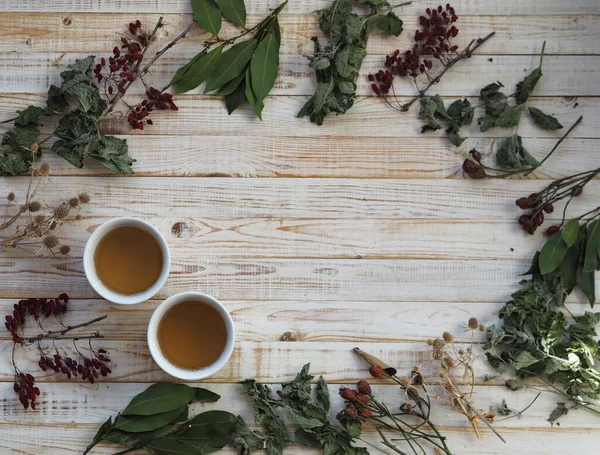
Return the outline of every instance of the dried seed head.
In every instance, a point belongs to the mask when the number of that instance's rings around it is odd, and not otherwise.
[[[75,219],[79,221],[80,220],[83,218],[81,214],[77,214],[75,218]]]
[[[40,169],[41,173],[47,175],[49,171],[50,167],[47,163],[42,163],[40,167]]]
[[[7,199],[9,202],[13,202],[15,199],[15,194],[12,192],[7,195]]]
[[[57,237],[53,235],[47,235],[43,240],[43,244],[46,248],[51,249],[56,248],[54,247],[58,246],[59,242]]]
[[[61,245],[59,249],[60,254],[65,255],[65,256],[69,254],[71,250],[71,247],[67,245]]]
[[[486,331],[486,328],[484,324],[479,324],[479,331],[484,332]]]
[[[452,358],[448,357],[444,357],[443,360],[443,361],[446,367],[451,368],[454,366],[454,361]]]
[[[448,332],[444,332],[442,336],[443,340],[448,343],[450,343],[452,342],[454,338],[452,334]]]
[[[80,202],[79,198],[71,198],[68,202],[70,207],[75,208],[79,206]]]
[[[91,196],[87,193],[84,192],[79,195],[79,201],[84,204],[89,203],[91,199]]]
[[[399,380],[400,383],[403,388],[408,389],[412,384],[411,380],[405,377],[400,377]]]
[[[20,211],[23,213],[27,211],[28,209],[28,205],[26,204],[24,204],[20,206]]]
[[[69,213],[71,207],[67,204],[63,203],[54,209],[53,214],[56,219],[61,220],[67,217]]]
[[[30,150],[35,153],[39,150],[39,145],[38,143],[34,143],[30,146]]]
[[[465,353],[464,349],[461,348],[461,350],[460,348],[458,352],[460,356],[461,354],[461,356],[465,354]]]
[[[427,341],[427,345],[432,346],[433,344],[433,340],[429,339]]]
[[[473,330],[474,330],[478,329],[479,325],[477,318],[473,317],[471,317],[468,321],[468,327]]]
[[[432,344],[434,348],[434,349],[438,350],[442,349],[445,345],[445,343],[442,339],[438,338],[436,338],[433,342]]]
[[[34,218],[34,222],[39,225],[43,224],[45,222],[46,218],[44,215],[38,215]]]
[[[41,203],[37,201],[33,201],[28,204],[28,210],[31,212],[36,212],[40,210],[41,208]]]

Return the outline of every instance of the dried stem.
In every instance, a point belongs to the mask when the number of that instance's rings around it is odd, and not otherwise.
[[[408,102],[400,106],[399,110],[403,112],[408,111],[413,104],[418,100],[422,98],[431,87],[439,83],[444,74],[449,70],[457,63],[461,60],[471,57],[472,53],[475,51],[495,35],[495,31],[493,31],[483,38],[471,41],[471,43],[452,60],[445,65],[444,69],[431,80],[425,88],[421,89],[415,97]]]
[[[32,343],[42,340],[47,339],[59,340],[64,339],[75,339],[98,338],[102,338],[104,337],[97,332],[89,336],[79,336],[75,337],[71,336],[67,337],[62,336],[73,330],[90,325],[94,323],[98,322],[107,318],[107,315],[105,315],[83,323],[67,327],[61,330],[49,331],[43,334],[40,334],[36,336],[24,339],[25,342]]]

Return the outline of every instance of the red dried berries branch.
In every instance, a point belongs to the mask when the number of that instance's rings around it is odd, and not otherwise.
[[[544,213],[551,214],[555,209],[555,204],[563,199],[567,200],[563,210],[561,222],[557,225],[550,226],[546,231],[549,236],[553,235],[560,230],[566,219],[566,211],[573,198],[577,197],[581,195],[586,184],[600,174],[600,168],[593,170],[581,173],[555,180],[538,193],[533,193],[526,197],[522,197],[516,200],[515,204],[521,209],[526,210],[530,210],[530,212],[522,215],[517,219],[522,229],[532,235],[544,223],[545,217]],[[600,210],[600,206],[581,216],[584,217]]]
[[[384,99],[387,105],[396,110],[402,112],[408,111],[417,100],[423,97],[432,86],[439,83],[444,74],[458,62],[469,57],[496,33],[491,31],[486,37],[471,41],[462,51],[458,52],[459,47],[451,41],[458,36],[459,30],[455,25],[458,20],[455,10],[448,2],[444,8],[441,4],[436,8],[427,8],[425,15],[419,17],[420,29],[415,32],[413,48],[402,53],[397,49],[393,54],[386,56],[384,69],[368,76],[373,91]],[[406,103],[402,103],[393,91],[393,81],[397,77],[412,77],[419,93]],[[426,77],[428,83],[424,88],[419,89],[418,79],[422,74]],[[437,74],[433,74],[434,63],[432,59],[436,60],[444,67]],[[388,95],[392,91],[395,103],[390,102]]]
[[[39,388],[34,387],[35,379],[31,374],[22,372],[17,366],[15,359],[15,352],[17,345],[26,346],[36,344],[40,353],[39,367],[44,371],[51,370],[55,372],[65,374],[68,379],[79,376],[83,380],[92,383],[101,375],[106,376],[112,372],[108,364],[110,360],[105,349],[94,349],[91,343],[92,339],[104,337],[98,332],[85,335],[73,336],[65,335],[76,329],[88,326],[106,318],[106,315],[80,324],[68,326],[63,323],[63,317],[68,311],[68,295],[64,293],[53,299],[42,298],[36,299],[23,299],[14,305],[12,314],[5,316],[5,327],[11,334],[13,341],[12,361],[15,373],[15,381],[14,388],[23,407],[35,409],[37,397],[40,393]],[[59,352],[55,342],[61,340],[72,340],[74,348],[78,356],[77,360],[63,355]],[[30,338],[24,335],[25,322],[30,319],[34,320],[43,332]],[[53,318],[64,328],[57,330],[45,330],[44,321],[49,318]],[[53,355],[43,350],[41,344],[42,340],[52,340]],[[78,347],[77,340],[88,340],[88,355]]]

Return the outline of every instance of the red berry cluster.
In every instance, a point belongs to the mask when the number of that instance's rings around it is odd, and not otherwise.
[[[131,36],[125,36],[121,37],[121,48],[115,46],[113,50],[113,56],[109,57],[108,63],[105,58],[101,58],[99,63],[94,67],[94,72],[97,82],[103,84],[108,95],[112,95],[117,91],[122,94],[126,93],[126,85],[136,79],[135,70],[138,62],[142,61],[144,57],[143,48],[148,44],[149,34],[141,29],[142,23],[139,20],[134,23],[129,23],[129,31]]]
[[[90,359],[79,352],[81,358],[77,361],[69,357],[64,357],[57,353],[52,356],[42,355],[38,363],[42,371],[52,370],[64,374],[69,379],[80,376],[83,381],[87,381],[92,385],[100,375],[105,376],[113,372],[107,364],[111,360],[105,355],[107,351],[101,348],[96,351],[90,350],[94,358]]]
[[[26,374],[21,372],[16,375],[16,380],[14,384],[14,391],[19,395],[19,400],[25,409],[31,408],[35,410],[37,396],[40,396],[40,389],[34,386],[35,378],[30,374]]]
[[[434,9],[426,8],[426,15],[418,17],[421,28],[415,32],[413,48],[402,53],[398,49],[391,55],[386,56],[385,65],[386,69],[368,76],[369,81],[373,82],[371,86],[376,95],[384,95],[389,93],[395,76],[416,78],[421,74],[425,74],[431,79],[428,72],[433,66],[433,60],[424,57],[430,56],[445,63],[452,59],[459,47],[452,44],[452,39],[458,35],[459,29],[454,25],[458,18],[454,9],[450,4],[446,4],[445,9],[441,5]]]
[[[345,408],[339,413],[337,417],[342,423],[344,422],[361,419],[368,419],[372,417],[372,412],[369,406],[372,401],[372,394],[370,385],[364,380],[357,383],[357,390],[345,387],[341,387],[338,394],[343,398],[346,403]]]
[[[144,121],[149,125],[153,124],[152,120],[146,117],[154,110],[172,110],[176,111],[180,108],[173,102],[173,96],[169,93],[163,92],[153,87],[149,87],[146,91],[146,95],[147,99],[144,100],[129,112],[128,121],[133,129],[143,130],[144,126]]]
[[[44,298],[36,299],[27,299],[21,300],[16,304],[14,304],[14,309],[12,315],[5,316],[5,326],[12,336],[14,343],[23,343],[22,330],[28,315],[37,321],[42,317],[45,318],[52,316],[59,318],[67,312],[67,303],[69,299],[67,294],[63,293],[57,299],[48,299]]]
[[[532,235],[533,235],[537,228],[543,224],[545,218],[543,213],[550,214],[554,212],[554,206],[552,202],[544,201],[543,195],[539,193],[532,193],[528,196],[519,198],[514,202],[522,210],[533,209],[533,211],[529,214],[524,214],[519,217],[518,221],[522,229]],[[553,225],[545,232],[549,235],[553,235],[560,230],[560,225]],[[578,194],[574,192],[573,196],[577,196],[581,194],[581,192],[577,192]]]

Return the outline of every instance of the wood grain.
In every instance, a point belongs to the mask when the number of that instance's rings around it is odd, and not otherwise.
[[[534,28],[528,15],[479,15],[459,14],[460,34],[455,43],[465,45],[472,40],[486,35],[494,29],[498,34],[481,49],[482,53],[490,55],[539,53],[542,41],[547,40],[546,55],[561,54],[599,54],[595,44],[600,32],[600,15],[536,15]],[[118,39],[116,33],[125,30],[128,22],[135,18],[129,15],[86,13],[4,13],[0,18],[0,52],[14,52],[17,48],[21,54],[46,52],[87,53],[106,54]],[[282,28],[282,54],[310,54],[312,50],[311,36],[323,36],[318,27],[316,16],[307,14],[287,14],[284,9],[279,21]],[[418,27],[418,16],[414,14],[402,14],[405,30],[400,37],[391,37],[377,32],[372,35],[367,46],[370,55],[387,55],[395,50],[412,48],[414,32]],[[188,26],[192,19],[192,14],[144,14],[134,15],[147,27],[151,27],[163,15],[166,23],[164,32],[159,39],[159,45],[163,45]],[[169,51],[170,55],[190,56],[198,52],[201,45],[211,35],[197,26],[176,47]],[[220,32],[221,37],[236,36],[240,31],[226,20]],[[263,19],[264,15],[250,15],[247,21],[249,27]]]

